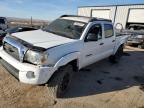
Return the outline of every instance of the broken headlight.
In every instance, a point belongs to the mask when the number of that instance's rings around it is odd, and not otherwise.
[[[24,60],[24,61],[34,64],[38,65],[42,65],[46,63],[48,59],[48,54],[45,52],[39,52],[31,50],[28,50],[25,55]]]

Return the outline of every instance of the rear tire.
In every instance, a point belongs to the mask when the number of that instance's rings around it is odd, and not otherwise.
[[[71,65],[67,65],[61,68],[56,72],[54,74],[49,81],[48,84],[49,91],[51,96],[55,98],[62,98],[65,93],[68,89],[71,82],[71,81],[73,74],[73,70]]]
[[[123,45],[121,45],[118,49],[116,53],[115,54],[115,55],[110,56],[109,59],[111,63],[117,63],[121,60],[120,59],[123,55]]]

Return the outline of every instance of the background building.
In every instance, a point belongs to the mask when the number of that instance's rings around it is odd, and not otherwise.
[[[123,28],[126,29],[126,28],[131,29],[143,29],[144,31],[144,4],[129,4],[125,5],[116,5],[100,6],[83,6],[78,8],[78,15],[84,16],[95,17],[110,19],[112,20],[115,25],[118,23],[122,24]]]

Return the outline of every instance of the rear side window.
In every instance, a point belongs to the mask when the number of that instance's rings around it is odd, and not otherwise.
[[[113,26],[110,24],[104,24],[104,28],[105,38],[108,38],[113,36],[114,35],[113,30]]]

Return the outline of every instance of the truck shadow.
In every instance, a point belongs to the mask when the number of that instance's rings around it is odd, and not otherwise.
[[[71,98],[87,96],[91,95],[95,95],[103,93],[114,92],[112,91],[117,91],[129,88],[135,86],[140,86],[140,89],[144,91],[144,85],[143,87],[144,81],[144,52],[142,51],[126,51],[124,55],[121,60],[118,64],[113,64],[109,63],[108,59],[103,60],[87,67],[74,75],[73,80],[71,84],[70,88],[64,97],[65,98]]]

